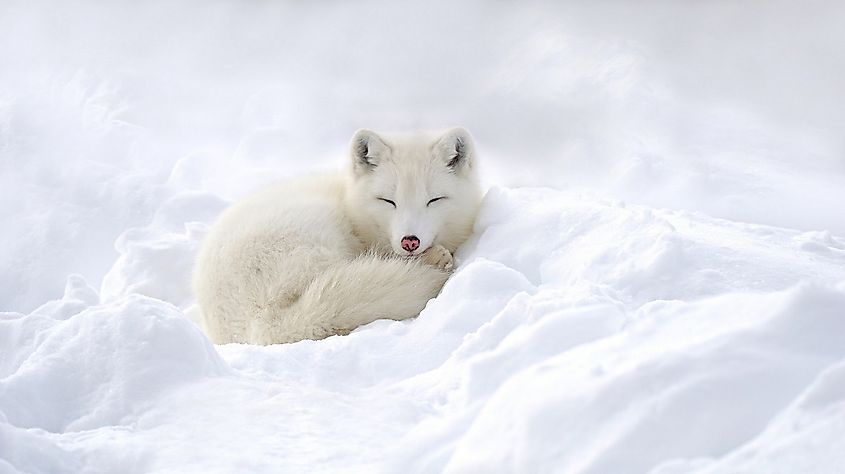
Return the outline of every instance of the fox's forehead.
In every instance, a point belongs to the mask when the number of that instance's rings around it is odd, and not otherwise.
[[[426,146],[430,148],[436,141],[439,135],[437,131],[406,131],[402,132],[379,132],[378,136],[386,143],[388,143],[390,146],[405,147]]]
[[[437,138],[423,133],[414,133],[412,134],[395,134],[389,135],[385,142],[389,148],[389,153],[385,160],[386,170],[390,170],[397,182],[408,182],[421,181],[433,176],[438,171],[447,172],[445,166],[436,166],[443,164],[441,160],[436,159],[434,148]]]
[[[438,170],[437,164],[431,156],[423,157],[406,157],[387,161],[376,169],[373,176],[383,190],[391,193],[405,196],[426,195],[438,187],[439,174],[448,174],[447,169]]]
[[[449,186],[451,175],[442,160],[438,160],[430,152],[426,154],[418,154],[402,156],[393,156],[374,169],[372,173],[372,188],[386,197],[394,197],[404,202],[429,200],[433,194],[442,194],[445,188]]]

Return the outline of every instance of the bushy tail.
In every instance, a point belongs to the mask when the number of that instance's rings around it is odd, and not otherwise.
[[[270,305],[254,321],[250,329],[250,342],[261,344],[285,343],[306,339],[319,339],[338,334],[345,334],[359,326],[380,319],[401,320],[417,316],[429,300],[437,295],[448,277],[448,273],[415,260],[388,258],[367,254],[348,262],[340,263],[323,272],[310,284],[296,301]]]

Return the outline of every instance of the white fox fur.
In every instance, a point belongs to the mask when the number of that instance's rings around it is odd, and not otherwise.
[[[346,173],[292,180],[249,197],[224,211],[203,243],[195,268],[194,284],[206,331],[215,343],[240,342],[262,344],[283,343],[347,333],[361,325],[383,318],[402,320],[416,316],[442,288],[452,264],[451,254],[470,236],[482,195],[476,176],[475,151],[469,134],[459,127],[440,134],[381,135],[362,129],[353,136]]]

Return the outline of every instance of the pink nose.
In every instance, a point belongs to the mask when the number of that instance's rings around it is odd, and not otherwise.
[[[409,252],[416,250],[420,246],[420,242],[417,236],[412,235],[403,237],[401,241],[401,245],[403,249]]]

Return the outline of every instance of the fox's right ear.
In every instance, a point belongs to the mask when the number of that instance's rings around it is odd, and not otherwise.
[[[383,139],[374,132],[367,129],[359,129],[353,136],[350,147],[353,163],[353,169],[356,175],[360,175],[371,171],[377,167],[386,154],[390,149]]]
[[[434,145],[435,154],[446,166],[452,173],[464,175],[472,169],[474,165],[474,146],[471,136],[467,130],[461,127],[456,127],[446,131]]]

